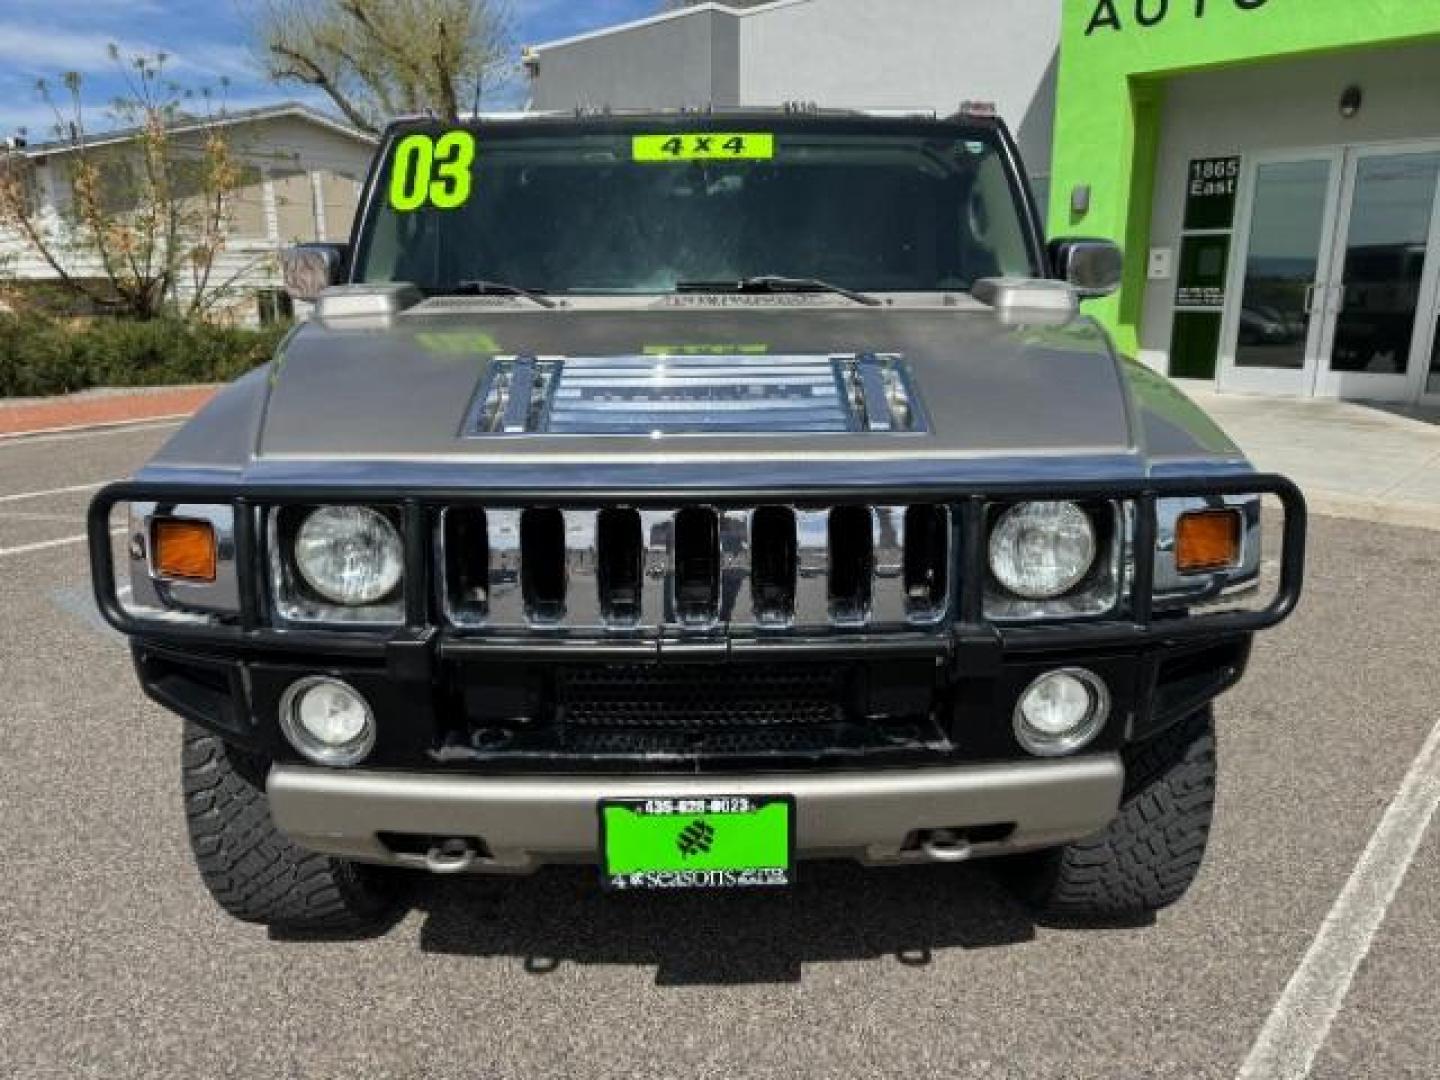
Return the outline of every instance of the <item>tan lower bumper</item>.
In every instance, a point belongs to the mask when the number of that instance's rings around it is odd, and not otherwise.
[[[917,833],[1011,824],[1005,839],[972,844],[971,855],[992,855],[1062,844],[1101,829],[1115,816],[1124,779],[1118,756],[1105,755],[1072,759],[873,772],[716,776],[542,776],[491,778],[362,772],[279,764],[269,773],[268,792],[276,825],[303,848],[372,863],[425,866],[423,855],[397,850],[380,840],[380,834],[480,838],[488,854],[468,867],[472,870],[523,871],[545,863],[595,863],[599,857],[599,800],[615,798],[693,798],[711,795],[793,795],[796,808],[796,850],[801,857],[848,857],[871,863],[922,861],[931,856],[913,846]]]
[[[548,862],[598,862],[598,801],[609,798],[690,797],[721,795],[789,794],[796,800],[797,854],[802,857],[852,857],[871,863],[922,861],[931,856],[913,845],[917,833],[1001,825],[1014,826],[1004,839],[972,845],[973,855],[992,855],[1064,843],[1102,829],[1117,813],[1124,771],[1117,755],[1104,755],[1065,760],[849,773],[631,777],[627,776],[463,777],[333,770],[291,765],[274,766],[267,783],[272,815],[279,828],[307,849],[363,861],[423,866],[425,857],[394,850],[378,834],[479,838],[488,854],[467,868],[482,871],[523,871]]]

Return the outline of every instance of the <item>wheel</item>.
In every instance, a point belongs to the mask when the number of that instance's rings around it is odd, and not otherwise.
[[[374,927],[396,908],[394,877],[383,870],[306,851],[279,832],[272,821],[264,786],[265,764],[197,726],[186,723],[183,738],[182,769],[185,809],[191,846],[205,887],[226,912],[241,920],[285,929],[329,933],[350,933]]]
[[[1043,915],[1075,920],[1112,920],[1143,915],[1167,907],[1182,898],[1197,876],[1204,856],[1213,815],[1217,772],[1213,712],[1207,707],[1157,736],[1127,749],[1125,789],[1117,816],[1106,829],[1086,839],[1014,860],[1013,879],[1022,897]]]

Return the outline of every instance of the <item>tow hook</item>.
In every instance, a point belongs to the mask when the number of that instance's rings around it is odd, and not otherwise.
[[[947,829],[939,829],[928,833],[921,842],[921,849],[929,859],[940,862],[959,862],[968,859],[972,852],[971,843]]]
[[[432,872],[440,874],[460,873],[470,868],[478,857],[476,849],[469,841],[461,838],[448,838],[430,847],[424,858],[426,868]]]

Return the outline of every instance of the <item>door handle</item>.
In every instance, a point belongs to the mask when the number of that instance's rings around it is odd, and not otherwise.
[[[1335,303],[1335,308],[1336,312],[1343,312],[1346,306],[1348,295],[1348,286],[1342,283],[1335,286],[1337,297]]]
[[[1303,307],[1303,312],[1306,316],[1313,314],[1313,304],[1318,285],[1315,283],[1310,283],[1305,289],[1302,307]]]

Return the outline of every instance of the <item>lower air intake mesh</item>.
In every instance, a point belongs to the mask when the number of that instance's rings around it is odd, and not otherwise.
[[[828,724],[840,719],[845,698],[846,671],[836,666],[795,664],[693,665],[606,665],[565,666],[556,673],[556,695],[562,721],[573,728],[664,728],[697,731],[749,727],[783,727]]]

